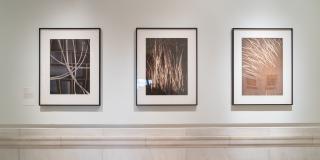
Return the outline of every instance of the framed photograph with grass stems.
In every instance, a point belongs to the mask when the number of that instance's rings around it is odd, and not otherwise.
[[[40,28],[39,31],[39,106],[100,106],[100,47],[101,39],[100,41],[101,29],[99,28]]]
[[[197,106],[197,28],[136,28],[136,106]]]
[[[245,104],[248,105],[293,105],[293,28],[232,28],[233,66],[232,65],[233,72],[233,95],[232,104],[237,105]]]

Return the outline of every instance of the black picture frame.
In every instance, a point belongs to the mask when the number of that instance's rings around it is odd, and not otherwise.
[[[197,106],[198,104],[198,28],[194,27],[179,28],[169,27],[137,27],[135,31],[135,102],[136,106]],[[195,32],[195,76],[195,103],[189,104],[191,103],[172,104],[162,104],[158,103],[148,104],[142,104],[138,103],[138,53],[138,31],[140,31],[141,30],[194,30]]]
[[[39,92],[38,90],[39,95],[38,102],[39,106],[101,106],[101,28],[48,28],[44,27],[38,29],[39,47],[39,71]],[[44,103],[41,102],[41,70],[41,57],[42,59],[41,52],[42,47],[41,38],[41,32],[45,30],[57,30],[59,31],[66,30],[64,31],[80,30],[86,31],[91,30],[96,30],[98,33],[98,68],[99,70],[97,74],[98,74],[98,85],[97,89],[98,95],[98,99],[96,103],[94,104],[80,104],[82,103],[76,104],[65,104],[55,103],[57,104],[52,103],[48,104]]]
[[[237,105],[286,105],[293,105],[293,80],[293,28],[232,28],[231,33],[231,48],[232,52],[231,61],[231,79],[232,93],[231,91],[232,96],[231,100],[231,104],[236,106]],[[289,31],[290,33],[290,57],[291,57],[289,61],[290,61],[290,76],[291,74],[290,78],[291,82],[290,87],[291,92],[290,93],[290,102],[286,103],[239,103],[235,102],[235,31],[238,31],[236,30],[241,31],[249,30],[254,31]]]

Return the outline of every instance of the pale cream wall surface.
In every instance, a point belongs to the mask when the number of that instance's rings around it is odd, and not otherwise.
[[[319,69],[320,49],[320,1],[315,0],[155,0],[29,0],[0,0],[0,89],[0,124],[190,124],[199,123],[222,124],[245,123],[320,123],[320,82],[320,73]],[[102,107],[38,107],[38,84],[39,46],[38,27],[100,27],[102,31],[102,96]],[[135,27],[198,27],[198,95],[199,105],[195,107],[174,106],[164,107],[135,107],[135,31]],[[232,27],[292,27],[294,32],[294,41],[293,45],[294,57],[293,64],[294,106],[231,106],[231,31]],[[34,95],[33,105],[25,107],[23,97],[25,87],[32,91]]]

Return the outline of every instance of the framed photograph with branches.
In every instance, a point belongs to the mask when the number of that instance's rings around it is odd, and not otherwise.
[[[241,104],[281,105],[293,105],[293,28],[233,28],[232,32],[233,58],[233,98],[232,102],[234,105]]]
[[[185,106],[193,106],[197,105],[197,28],[137,28],[136,31],[136,106],[161,106],[165,105],[174,106],[178,105]]]
[[[39,106],[99,106],[100,104],[100,36],[101,28],[40,28],[39,31]]]

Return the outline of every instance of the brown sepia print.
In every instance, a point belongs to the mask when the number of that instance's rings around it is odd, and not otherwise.
[[[283,95],[283,38],[242,38],[242,95]]]
[[[188,42],[188,38],[146,38],[146,43],[146,95],[187,95],[188,91],[187,72],[187,56],[188,52],[187,50]]]

